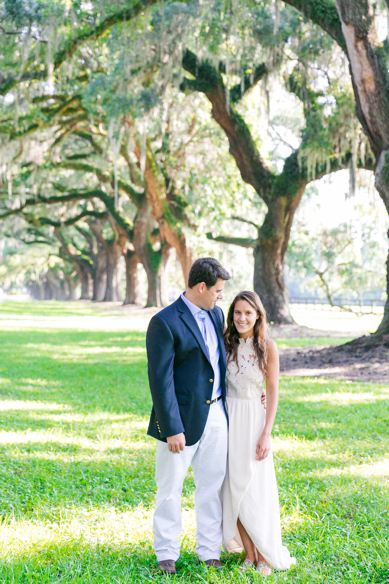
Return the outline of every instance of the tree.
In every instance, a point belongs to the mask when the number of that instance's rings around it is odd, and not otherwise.
[[[376,187],[389,214],[389,104],[388,45],[379,41],[375,29],[375,19],[377,6],[365,0],[308,0],[283,0],[296,8],[330,35],[339,45],[347,57],[349,64],[356,107],[356,114],[369,141],[375,160],[375,169]],[[387,300],[382,321],[376,332],[368,342],[373,344],[389,334],[389,252],[387,258]]]
[[[185,87],[204,92],[212,105],[212,114],[227,136],[230,146],[229,150],[235,160],[244,181],[251,185],[267,207],[267,213],[261,226],[250,220],[237,217],[233,217],[251,225],[257,230],[257,236],[252,238],[208,235],[218,241],[254,248],[254,288],[260,296],[266,309],[269,320],[278,323],[293,323],[290,315],[284,277],[284,262],[294,215],[308,184],[324,175],[348,166],[351,158],[351,144],[346,144],[350,149],[345,151],[339,143],[339,127],[334,121],[341,105],[327,120],[325,129],[319,113],[321,108],[317,100],[323,95],[320,91],[313,92],[306,84],[302,87],[296,74],[291,79],[295,93],[303,92],[306,128],[300,148],[294,152],[286,159],[281,173],[274,171],[265,163],[258,150],[249,128],[240,114],[235,110],[235,105],[245,93],[241,89],[242,83],[231,89],[229,100],[223,79],[220,73],[208,62],[200,64],[192,53],[187,51],[184,57],[183,64],[186,70],[192,74],[194,80],[189,79],[184,82]],[[321,140],[324,135],[326,150],[331,149],[332,155],[329,163],[316,154],[317,150],[318,133]],[[260,65],[253,76],[258,80],[266,73],[266,66]],[[367,162],[359,157],[358,164],[364,166]],[[313,153],[313,165],[310,161],[310,152]],[[247,78],[247,89],[252,88]]]

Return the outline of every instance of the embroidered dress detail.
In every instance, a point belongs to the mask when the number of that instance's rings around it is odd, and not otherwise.
[[[240,339],[240,344],[238,350],[237,362],[233,361],[229,361],[227,375],[227,396],[232,398],[247,399],[261,399],[261,396],[264,383],[263,375],[257,363],[252,336],[247,339]]]

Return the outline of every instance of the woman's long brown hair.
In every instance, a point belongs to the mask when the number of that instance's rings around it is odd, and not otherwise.
[[[267,338],[266,313],[262,303],[259,297],[255,292],[247,291],[243,291],[237,294],[229,308],[227,318],[227,328],[224,334],[224,338],[228,361],[235,361],[238,366],[237,356],[239,344],[239,334],[234,323],[234,312],[236,303],[240,300],[248,302],[255,311],[258,317],[254,325],[253,338],[253,343],[259,367],[264,376],[266,375],[267,355]]]

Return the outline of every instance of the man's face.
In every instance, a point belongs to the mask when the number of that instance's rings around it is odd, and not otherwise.
[[[202,304],[203,304],[202,308],[205,310],[209,310],[213,309],[217,301],[222,299],[223,295],[222,294],[225,283],[224,279],[218,279],[215,285],[209,288],[206,287],[205,284],[201,295]]]

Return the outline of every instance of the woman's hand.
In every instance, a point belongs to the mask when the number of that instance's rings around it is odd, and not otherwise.
[[[271,439],[270,434],[264,431],[263,431],[257,443],[256,450],[256,460],[262,460],[266,458],[267,457],[270,450],[271,444]]]
[[[267,339],[268,359],[266,373],[266,400],[267,402],[265,423],[260,437],[257,443],[256,450],[256,460],[263,460],[267,457],[271,447],[271,433],[277,409],[278,399],[279,360],[278,350],[275,342],[270,339]]]

